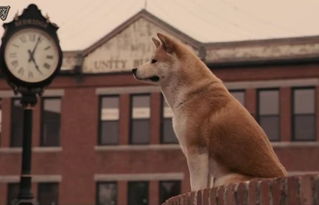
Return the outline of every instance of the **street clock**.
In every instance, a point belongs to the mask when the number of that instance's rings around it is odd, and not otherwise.
[[[38,92],[41,92],[45,86],[49,85],[52,80],[59,71],[62,63],[62,52],[59,43],[58,37],[56,32],[58,28],[55,24],[51,23],[48,19],[42,16],[41,12],[35,4],[30,4],[23,12],[21,16],[18,16],[11,22],[4,24],[5,32],[2,39],[0,54],[1,68],[6,77],[9,84],[13,87],[15,91],[21,92],[26,90]]]
[[[31,172],[32,140],[32,123],[33,107],[37,101],[37,95],[40,96],[43,91],[44,87],[48,86],[59,71],[62,63],[62,52],[59,43],[57,32],[58,27],[49,21],[49,19],[42,16],[41,12],[36,5],[30,4],[23,12],[20,16],[16,16],[13,21],[3,24],[5,31],[2,38],[0,53],[0,67],[2,74],[4,74],[9,85],[14,89],[15,93],[21,93],[21,103],[23,107],[23,138],[22,161],[19,191],[16,205],[34,205],[33,196],[31,188],[32,180]]]

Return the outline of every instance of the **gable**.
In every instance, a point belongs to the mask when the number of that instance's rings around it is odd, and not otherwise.
[[[111,38],[96,48],[91,52],[85,56],[83,64],[83,72],[87,73],[114,72],[120,72],[131,71],[131,69],[140,65],[150,60],[153,52],[155,48],[151,39],[153,37],[155,37],[158,32],[175,36],[171,29],[169,33],[166,29],[161,26],[157,25],[146,18],[140,17],[125,28],[117,33]]]

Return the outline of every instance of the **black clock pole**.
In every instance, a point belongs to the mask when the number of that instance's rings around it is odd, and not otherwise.
[[[33,205],[33,196],[31,188],[31,183],[32,179],[31,172],[32,156],[31,158],[32,152],[32,127],[33,107],[37,102],[36,94],[30,91],[22,93],[21,103],[24,109],[23,116],[23,142],[22,159],[21,174],[18,199],[17,205]]]
[[[37,97],[41,97],[43,91],[52,81],[60,70],[63,56],[57,33],[58,26],[50,21],[48,18],[44,17],[38,7],[34,4],[30,4],[23,12],[20,16],[16,16],[11,22],[3,24],[5,30],[0,47],[0,67],[8,83],[13,89],[15,93],[21,93],[21,104],[23,108],[23,123],[22,164],[18,197],[14,205],[32,205],[36,204],[32,193],[31,161],[32,155],[32,122],[33,108],[37,101]],[[19,35],[24,37],[29,36],[37,36],[37,42],[29,38],[23,40],[19,39]],[[45,42],[49,44],[40,51],[37,47]],[[29,46],[24,43],[29,39],[29,43],[34,44],[33,46]],[[40,42],[40,38],[46,40]],[[42,55],[38,54],[42,51]],[[51,51],[49,53],[43,53]]]

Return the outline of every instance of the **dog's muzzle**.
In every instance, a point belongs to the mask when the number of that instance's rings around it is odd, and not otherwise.
[[[134,76],[137,80],[149,80],[153,82],[157,82],[161,79],[159,77],[155,75],[147,78],[141,78],[137,76],[137,68],[133,68],[132,71],[132,72]]]

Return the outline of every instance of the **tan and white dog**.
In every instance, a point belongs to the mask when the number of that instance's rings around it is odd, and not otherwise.
[[[284,176],[287,174],[285,169],[280,162],[273,149],[265,133],[248,111],[231,95],[225,87],[220,79],[216,77],[196,55],[192,50],[178,40],[166,35],[157,33],[159,40],[153,38],[156,49],[151,62],[144,64],[139,67],[132,70],[136,79],[159,85],[164,96],[173,113],[173,127],[183,152],[185,154],[190,174],[191,191],[244,181],[254,178],[267,178]]]

